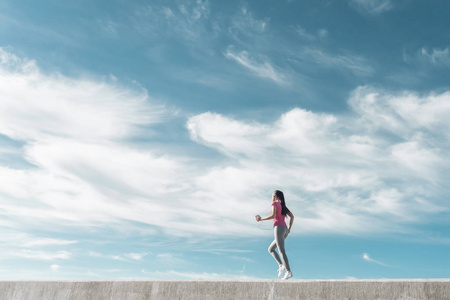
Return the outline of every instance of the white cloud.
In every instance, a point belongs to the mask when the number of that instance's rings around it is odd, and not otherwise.
[[[0,260],[22,259],[26,260],[30,259],[35,260],[51,261],[52,260],[62,259],[67,260],[72,258],[72,252],[70,251],[60,250],[61,248],[66,249],[72,245],[78,243],[78,241],[64,240],[60,239],[44,238],[27,233],[26,232],[14,229],[15,223],[13,222],[4,227],[4,224],[0,224],[1,228],[0,235]],[[12,217],[2,213],[2,218],[10,218]]]
[[[141,128],[165,120],[170,114],[161,105],[155,105],[144,90],[134,90],[95,80],[67,78],[59,74],[46,75],[41,72],[33,61],[20,58],[1,50],[0,80],[4,83],[0,89],[0,134],[25,142],[22,159],[34,164],[35,168],[17,169],[0,166],[0,176],[2,183],[0,200],[3,212],[7,215],[17,228],[32,228],[38,224],[49,229],[60,223],[61,228],[78,224],[109,223],[111,227],[120,220],[130,220],[158,225],[175,219],[166,218],[172,215],[163,203],[152,203],[152,199],[168,197],[176,201],[177,197],[169,196],[180,192],[188,187],[189,182],[179,177],[189,178],[191,171],[179,172],[185,163],[183,158],[168,157],[164,152],[138,148],[122,139],[135,137],[148,138],[147,130]],[[181,215],[188,214],[183,205],[177,205]]]
[[[285,85],[289,83],[286,75],[278,68],[271,64],[267,58],[263,57],[256,59],[250,54],[246,51],[236,52],[233,46],[229,46],[225,54],[225,57],[231,60],[235,61],[250,71],[257,76],[263,78],[271,80],[280,85]]]
[[[161,122],[166,114],[162,106],[151,105],[146,91],[135,91],[103,82],[98,82],[87,79],[72,79],[59,75],[45,75],[41,73],[34,62],[20,59],[0,49],[1,62],[0,69],[0,80],[3,84],[0,90],[0,133],[14,139],[30,141],[43,140],[56,137],[63,138],[74,138],[82,140],[118,139],[138,133],[140,126]],[[126,98],[127,102],[122,100]]]
[[[129,137],[142,137],[141,127],[164,121],[168,114],[163,108],[147,114],[154,106],[145,91],[134,91],[102,82],[70,79],[60,75],[45,75],[33,63],[3,52],[0,74],[10,85],[0,87],[1,105],[0,133],[25,142],[21,153],[24,160],[33,164],[33,168],[19,169],[0,166],[2,213],[8,216],[8,226],[22,231],[38,226],[42,230],[57,228],[62,231],[91,228],[94,224],[131,234],[135,231],[149,235],[154,233],[195,238],[196,234],[230,236],[264,235],[254,220],[254,215],[268,210],[272,189],[279,188],[285,191],[288,204],[296,214],[296,221],[303,234],[322,232],[348,234],[362,234],[370,232],[410,232],[410,223],[424,221],[435,213],[447,211],[447,205],[437,200],[436,196],[445,186],[443,179],[450,166],[444,154],[449,148],[448,138],[449,93],[422,96],[411,93],[393,94],[367,87],[357,88],[348,101],[355,114],[344,116],[313,112],[295,108],[281,115],[276,122],[266,123],[239,120],[212,112],[192,116],[187,122],[186,127],[193,141],[222,152],[226,159],[210,164],[198,164],[199,157],[180,157],[164,154],[164,149],[153,150],[151,143],[139,146],[129,141]],[[72,245],[75,241],[27,237],[16,245]],[[69,257],[66,252],[18,252],[25,257],[58,258]],[[90,101],[76,98],[83,96],[78,89],[87,85],[96,97],[89,96]],[[142,258],[142,254],[115,255],[116,259],[128,260]],[[22,121],[22,111],[33,118]],[[88,125],[82,124],[86,114],[97,118],[87,118]],[[107,113],[96,114],[104,106]],[[31,94],[41,105],[33,103]]]
[[[363,257],[363,259],[369,262],[375,263],[383,266],[390,266],[384,263],[376,260],[375,260],[371,258],[370,258],[369,254],[365,253],[364,253],[362,257]]]
[[[186,123],[193,140],[218,150],[236,161],[233,165],[215,168],[196,179],[198,205],[223,217],[233,214],[244,219],[262,205],[273,189],[278,188],[285,190],[290,207],[302,213],[295,219],[302,232],[331,231],[346,234],[360,234],[364,232],[409,231],[407,223],[426,221],[433,213],[448,211],[447,205],[439,200],[439,189],[445,189],[444,179],[450,167],[450,163],[443,154],[450,146],[445,137],[449,131],[448,122],[450,111],[448,104],[449,93],[421,97],[412,93],[393,94],[367,87],[362,87],[355,90],[349,101],[355,113],[352,117],[315,113],[296,108],[286,113],[271,124],[239,121],[219,114],[205,113],[193,117]],[[245,201],[240,201],[242,195],[246,195]],[[219,208],[215,203],[222,203]],[[234,211],[239,206],[239,212]]]
[[[89,256],[97,257],[101,257],[104,256],[100,253],[93,251],[89,251]]]
[[[17,257],[29,259],[44,260],[49,260],[62,259],[66,260],[71,258],[71,253],[67,251],[59,251],[55,252],[47,251],[23,250],[20,250],[10,254],[12,255],[10,256],[15,256]]]
[[[354,6],[368,13],[373,15],[377,15],[387,11],[391,10],[394,6],[391,0],[350,0],[353,5]]]
[[[60,266],[56,264],[52,264],[50,267],[50,268],[52,271],[56,271],[60,270],[61,267]]]
[[[119,255],[111,255],[110,257],[115,260],[123,261],[128,262],[128,260],[124,258]]]
[[[358,87],[353,93],[349,101],[352,108],[361,115],[361,118],[367,126],[374,126],[374,128],[383,128],[403,138],[414,137],[420,139],[421,133],[431,134],[441,136],[447,136],[450,126],[447,121],[450,115],[450,92],[445,92],[441,94],[430,93],[429,95],[421,96],[412,92],[404,92],[393,95],[388,93],[383,93],[371,87]]]
[[[190,118],[187,123],[187,127],[193,140],[217,146],[221,149],[229,154],[242,152],[254,148],[257,152],[260,147],[256,147],[261,143],[257,140],[266,130],[265,126],[261,124],[250,124],[248,125],[238,121],[231,120],[221,115],[208,112]]]
[[[128,254],[124,254],[124,256],[130,258],[134,260],[140,260],[144,257],[148,255],[148,253],[126,253]]]

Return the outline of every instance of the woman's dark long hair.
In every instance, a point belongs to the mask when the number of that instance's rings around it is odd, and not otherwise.
[[[282,210],[282,214],[285,215],[291,211],[286,207],[286,206],[283,192],[279,190],[275,190],[274,192],[276,196],[281,202]]]

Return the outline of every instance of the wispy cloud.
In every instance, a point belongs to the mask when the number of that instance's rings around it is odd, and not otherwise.
[[[98,20],[97,21],[97,25],[99,28],[101,34],[108,38],[116,39],[120,38],[119,29],[119,24],[109,19],[100,19]]]
[[[12,253],[11,255],[22,258],[30,259],[43,260],[51,260],[62,259],[67,260],[71,258],[71,253],[67,251],[59,251],[55,252],[49,251],[44,251],[26,250],[23,250]]]
[[[157,255],[158,258],[171,260],[174,259],[175,255],[174,257],[174,254],[170,253],[162,253]]]
[[[136,253],[128,253],[112,255],[107,255],[100,253],[92,251],[89,251],[89,256],[96,257],[104,257],[112,259],[121,261],[128,262],[135,260],[139,261],[140,260],[149,255],[149,253],[148,252]]]
[[[178,267],[186,262],[182,257],[183,257],[183,255],[179,253],[161,253],[156,256],[158,260],[164,262],[166,265],[169,264],[177,265]]]
[[[244,275],[240,272],[236,272],[235,274],[229,273],[209,273],[205,272],[201,273],[191,272],[181,272],[172,270],[163,272],[156,271],[154,272],[149,272],[142,269],[143,274],[151,276],[151,278],[160,279],[178,279],[201,280],[217,280],[221,279],[224,280],[229,279],[238,280],[242,280],[259,279],[254,277]]]
[[[129,260],[120,255],[110,255],[109,257],[113,259],[113,260],[117,260],[127,262],[129,262]]]
[[[233,46],[229,46],[225,53],[225,57],[231,60],[235,61],[245,68],[250,71],[255,75],[259,77],[271,80],[280,85],[285,85],[289,83],[286,76],[280,69],[275,66],[265,57],[261,56],[256,58],[246,51],[236,52]]]
[[[364,253],[362,256],[362,258],[366,261],[378,264],[384,266],[388,267],[389,265],[386,264],[380,261],[375,260],[370,257],[368,253]]]
[[[422,47],[421,52],[422,56],[423,56],[429,60],[433,65],[440,66],[450,66],[450,57],[449,48],[442,49],[434,48],[429,51],[428,49]]]
[[[343,70],[348,70],[352,72],[356,75],[361,75],[365,76],[370,75],[374,73],[374,69],[367,60],[363,57],[356,55],[336,55],[327,53],[322,50],[314,49],[307,48],[303,54],[310,56],[313,60],[315,62],[326,67],[335,68]]]
[[[67,260],[72,258],[72,251],[70,250],[70,246],[78,243],[78,241],[64,240],[60,239],[44,238],[27,233],[14,229],[15,225],[15,221],[6,227],[1,224],[2,228],[0,235],[1,240],[0,243],[0,259],[6,260],[15,259],[51,261],[60,259]],[[4,212],[3,211],[2,218],[5,217]]]
[[[237,39],[240,40],[239,35],[241,34],[245,36],[252,36],[252,37],[256,34],[261,34],[268,30],[267,29],[270,23],[270,18],[265,18],[259,19],[255,18],[253,14],[247,7],[242,7],[238,14],[231,19],[231,23],[228,29],[228,32]]]
[[[42,238],[40,239],[32,239],[27,241],[22,245],[25,247],[45,246],[60,245],[69,245],[78,243],[78,241],[71,240],[67,240],[48,238]]]
[[[237,249],[220,249],[215,248],[211,249],[195,249],[194,251],[200,252],[204,252],[220,254],[227,253],[248,253],[253,252],[253,250]]]
[[[165,5],[152,4],[141,7],[136,11],[136,17],[134,20],[134,27],[140,32],[146,35],[151,35],[164,33],[167,35],[175,35],[179,38],[191,41],[196,40],[202,36],[205,32],[206,28],[205,20],[207,20],[210,13],[209,2],[206,0],[191,0],[175,5],[171,5],[168,3]]]
[[[391,10],[394,6],[391,0],[350,0],[350,3],[355,7],[363,11],[373,15],[378,15],[384,12]]]
[[[318,30],[314,33],[310,32],[309,33],[306,29],[299,25],[293,27],[294,31],[302,38],[311,41],[322,40],[327,38],[329,34],[328,30],[322,28]]]
[[[248,262],[254,262],[254,260],[247,257],[239,256],[230,256],[231,259],[243,261]]]

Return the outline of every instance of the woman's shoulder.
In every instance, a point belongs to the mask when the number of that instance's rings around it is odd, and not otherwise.
[[[273,204],[271,205],[279,206],[277,205],[281,205],[279,202],[275,201],[271,203]]]

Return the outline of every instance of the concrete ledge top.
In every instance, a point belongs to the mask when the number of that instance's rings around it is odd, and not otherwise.
[[[408,279],[320,279],[306,280],[302,279],[290,280],[271,279],[257,280],[142,280],[138,279],[118,280],[32,280],[0,281],[0,299],[17,300],[178,300],[218,300],[243,299],[250,300],[254,299],[283,300],[297,299],[308,300],[432,300],[450,300],[450,278],[422,279],[416,278]]]
[[[450,282],[450,278],[406,278],[402,279],[288,279],[290,280],[272,279],[236,280],[231,279],[203,280],[199,279],[197,280],[193,279],[185,280],[171,280],[149,279],[132,279],[110,280],[0,280],[0,282],[69,282],[79,282],[83,283],[92,282],[197,282],[240,282],[244,283],[246,282],[250,283],[261,282],[281,282],[286,283],[293,282],[291,283],[308,282],[346,282],[350,283],[355,282],[422,282]]]

